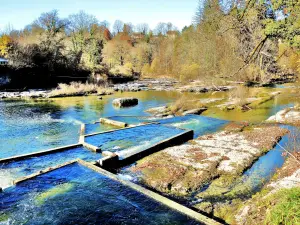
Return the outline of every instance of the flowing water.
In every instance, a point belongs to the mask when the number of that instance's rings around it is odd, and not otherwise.
[[[57,147],[78,142],[80,125],[83,123],[90,123],[94,121],[98,121],[100,117],[105,117],[119,115],[146,115],[144,110],[148,108],[164,105],[175,100],[179,95],[178,93],[156,92],[140,92],[138,93],[119,93],[112,96],[104,96],[102,101],[95,97],[78,97],[57,99],[49,101],[0,101],[0,158],[10,157],[11,156],[34,152],[39,150]],[[121,108],[123,109],[114,108],[111,103],[113,99],[122,96],[131,96],[138,97],[140,101],[138,106],[131,108]],[[88,126],[89,131],[105,131],[113,129],[114,127],[100,124],[96,124],[93,126]]]
[[[78,142],[80,126],[83,123],[89,123],[86,128],[86,133],[91,133],[112,130],[116,127],[91,122],[98,121],[100,117],[107,117],[132,124],[138,124],[142,122],[158,122],[162,125],[154,124],[116,132],[112,135],[90,136],[85,140],[89,143],[98,146],[103,150],[118,151],[136,148],[141,150],[164,139],[181,133],[185,129],[193,129],[195,137],[220,130],[229,121],[247,121],[258,123],[263,121],[280,110],[300,101],[296,96],[297,92],[291,88],[279,87],[275,89],[264,88],[263,91],[272,92],[279,90],[283,92],[272,100],[262,105],[257,109],[246,112],[234,111],[225,112],[216,107],[210,108],[201,116],[188,116],[156,120],[144,111],[149,108],[165,105],[176,100],[181,94],[174,92],[156,92],[118,93],[111,96],[104,96],[101,101],[96,97],[80,97],[56,99],[48,101],[0,101],[0,158],[10,157]],[[144,223],[157,224],[174,224],[174,220],[180,224],[189,222],[185,217],[146,198],[102,176],[77,165],[58,170],[5,190],[0,196],[0,221],[8,221],[13,224],[27,223],[36,224],[41,221],[67,224],[72,222],[81,223],[96,221],[104,225],[107,218],[111,218],[110,222],[118,223],[129,221],[133,224],[140,220]],[[21,161],[8,163],[0,165],[0,178],[2,187],[9,186],[14,179],[26,175],[78,158],[89,161],[94,161],[101,158],[101,154],[92,152],[82,147],[74,149]],[[283,165],[285,158],[277,145],[276,148],[260,158],[244,175],[243,182],[255,183],[254,188],[259,188],[264,180],[272,176],[275,170]],[[113,98],[129,96],[139,98],[139,106],[128,108],[113,108],[112,103]],[[196,97],[201,101],[213,100],[222,103],[229,93],[203,94],[186,93],[187,96]],[[287,144],[288,138],[284,137],[280,143]],[[42,198],[50,194],[50,198]],[[248,92],[257,91],[253,89]],[[46,208],[52,210],[42,210]]]
[[[154,144],[182,133],[185,131],[180,129],[171,127],[163,126],[156,124],[149,124],[151,125],[140,126],[128,129],[120,130],[114,132],[91,136],[85,138],[85,141],[88,143],[98,147],[103,151],[108,151],[115,152],[124,150],[129,151],[135,150],[136,152],[141,151],[149,147]]]
[[[104,176],[80,165],[79,164],[70,165],[23,182],[16,186],[8,189],[4,192],[0,194],[0,223],[15,224],[171,224],[199,224],[193,220],[150,199],[142,194]]]
[[[4,188],[12,185],[12,181],[18,178],[32,174],[47,168],[57,166],[55,165],[63,164],[72,160],[81,159],[89,162],[93,162],[101,158],[103,156],[99,153],[95,153],[82,147],[78,147],[69,150],[41,156],[28,158],[24,160],[18,161],[14,161],[6,163],[0,163],[0,174],[1,178],[0,183],[0,187]]]

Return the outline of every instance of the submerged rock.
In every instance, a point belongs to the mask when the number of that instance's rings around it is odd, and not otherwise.
[[[114,105],[118,107],[128,107],[138,105],[138,99],[136,98],[119,98],[114,100],[113,99],[113,103],[112,101],[113,105]]]

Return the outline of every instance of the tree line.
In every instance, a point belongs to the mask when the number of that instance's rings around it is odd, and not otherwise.
[[[96,17],[81,11],[66,18],[60,18],[57,10],[44,13],[35,21],[21,30],[10,29],[0,35],[0,55],[9,59],[11,68],[14,72],[14,80],[24,85],[43,85],[55,84],[65,78],[65,81],[88,78],[92,82],[97,82],[108,76],[146,76],[150,77],[161,76],[170,76],[185,82],[195,79],[210,82],[239,81],[253,81],[262,82],[274,77],[289,74],[296,74],[300,72],[300,2],[295,0],[201,0],[195,14],[192,25],[184,27],[180,32],[172,23],[159,23],[154,30],[150,29],[148,24],[144,23],[135,25],[116,20],[110,30],[110,24],[106,21],[99,22]]]

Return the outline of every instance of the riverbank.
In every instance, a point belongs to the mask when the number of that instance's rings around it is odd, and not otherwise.
[[[254,172],[249,180],[245,180],[245,171],[249,170],[259,158],[265,155],[277,145],[283,136],[290,131],[277,125],[269,124],[251,125],[247,123],[230,123],[220,131],[210,134],[201,136],[194,140],[182,145],[168,148],[157,153],[151,155],[139,161],[134,165],[124,170],[123,173],[128,174],[137,182],[157,191],[173,197],[182,201],[200,211],[222,219],[230,224],[251,224],[251,220],[247,218],[247,213],[242,214],[244,203],[251,204],[254,197],[259,204],[264,204],[263,199],[260,203],[262,196],[265,197],[265,189],[271,186],[280,194],[285,193],[284,188],[291,188],[300,187],[299,165],[298,162],[291,162],[291,157],[286,161],[283,168],[279,169],[275,175],[267,185],[263,182],[263,177],[256,177]],[[261,219],[266,221],[275,219],[271,217],[265,217],[261,214]],[[259,182],[259,186],[263,186],[262,190],[257,193],[257,182]],[[278,202],[285,200],[287,196],[283,196]],[[300,153],[293,153],[298,159]],[[253,206],[252,206],[256,213],[261,213]],[[288,218],[289,214],[284,215]],[[240,219],[241,215],[245,217]],[[294,190],[299,193],[298,189]],[[268,177],[264,178],[268,181]]]
[[[299,208],[300,196],[300,171],[299,167],[300,163],[300,153],[294,152],[293,157],[291,156],[286,160],[283,167],[277,170],[276,174],[272,178],[264,187],[261,191],[254,195],[248,201],[236,200],[232,203],[220,204],[217,210],[217,214],[225,219],[227,223],[247,225],[258,224],[299,224],[300,220]]]
[[[1,92],[0,93],[0,99],[35,99],[40,98],[38,99],[54,98],[73,97],[84,96],[95,95],[97,96],[110,95],[114,92],[111,88],[107,88],[93,84],[85,84],[77,82],[72,82],[68,85],[69,84],[59,84],[57,88],[50,90],[34,90],[34,89],[26,91]]]
[[[128,92],[151,91],[172,91],[182,93],[188,93],[201,94],[210,93],[214,95],[219,92],[227,92],[234,93],[230,95],[242,95],[240,89],[244,88],[245,90],[247,84],[238,84],[232,83],[224,85],[217,85],[204,83],[200,81],[193,81],[188,84],[179,82],[178,80],[170,78],[157,78],[155,79],[147,78],[142,79],[120,84],[112,84],[100,85],[75,82],[71,82],[69,85],[65,84],[59,84],[57,88],[49,90],[36,89],[15,91],[0,91],[0,99],[19,99],[42,98],[57,98],[77,96],[102,95],[109,95],[115,92]],[[275,92],[270,95],[266,95],[260,94],[252,96],[238,96],[234,99],[230,96],[227,102],[223,102],[220,106],[223,110],[233,110],[231,109],[247,110],[270,100],[280,92]],[[214,102],[203,102],[205,104],[212,103]],[[240,100],[244,97],[243,102]],[[273,83],[273,85],[277,82]]]
[[[131,82],[120,84],[114,84],[102,86],[99,86],[95,84],[85,84],[76,82],[72,82],[68,85],[66,84],[59,84],[57,88],[50,90],[37,90],[33,89],[24,91],[6,91],[0,92],[0,99],[15,99],[46,98],[56,98],[78,96],[101,95],[109,95],[115,92],[128,92],[151,91],[174,91],[184,93],[184,92],[197,93],[220,92],[225,92],[231,90],[235,88],[234,86],[208,86],[194,82],[188,85],[181,83],[174,79],[166,78],[160,78],[156,79],[143,79]]]

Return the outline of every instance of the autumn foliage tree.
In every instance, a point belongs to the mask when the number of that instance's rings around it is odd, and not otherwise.
[[[0,56],[5,57],[7,57],[9,45],[12,41],[13,40],[9,37],[11,36],[6,35],[2,35],[0,38]]]

